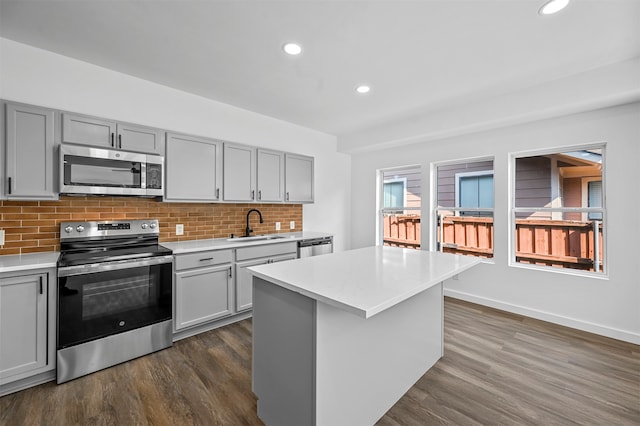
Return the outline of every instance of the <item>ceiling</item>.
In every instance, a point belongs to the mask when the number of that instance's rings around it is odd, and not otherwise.
[[[458,105],[490,95],[503,94],[605,65],[640,56],[640,0],[573,0],[566,9],[551,17],[537,14],[544,0],[490,0],[338,1],[334,0],[258,1],[175,0],[153,1],[79,0],[0,0],[0,36],[252,111],[339,136],[354,133],[374,125]],[[285,56],[280,47],[290,40],[303,45],[301,56]],[[356,85],[369,84],[372,91],[364,96],[355,92]]]

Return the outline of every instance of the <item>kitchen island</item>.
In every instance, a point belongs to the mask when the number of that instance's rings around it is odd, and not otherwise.
[[[372,425],[443,355],[443,281],[479,263],[479,259],[448,254],[378,246],[250,268],[253,278],[253,390],[258,399],[258,416],[268,425]]]

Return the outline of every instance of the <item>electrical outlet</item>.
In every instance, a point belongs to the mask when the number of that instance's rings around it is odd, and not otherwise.
[[[275,222],[275,230],[278,231],[281,229],[281,223],[279,222]]]
[[[295,221],[290,221],[290,229],[293,229],[291,230],[295,229]]]
[[[177,236],[185,234],[184,233],[184,225],[182,224],[176,224],[176,234]]]
[[[1,246],[5,244],[5,232],[4,230],[0,230],[0,246]]]

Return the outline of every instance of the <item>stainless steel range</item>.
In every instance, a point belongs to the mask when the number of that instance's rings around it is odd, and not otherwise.
[[[168,347],[172,345],[172,251],[158,244],[159,227],[158,220],[126,220],[110,222],[64,222],[60,224],[61,252],[58,262],[57,357],[57,383],[61,383],[110,366]]]

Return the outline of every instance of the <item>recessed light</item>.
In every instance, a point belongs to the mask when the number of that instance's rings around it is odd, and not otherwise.
[[[284,52],[290,55],[296,55],[300,54],[302,50],[301,46],[295,43],[285,43],[283,47]]]
[[[539,14],[544,15],[550,15],[558,12],[563,9],[568,5],[570,0],[550,0],[543,5],[539,10]]]
[[[361,85],[356,88],[356,91],[361,94],[364,94],[369,92],[370,91],[370,87],[366,85]]]

